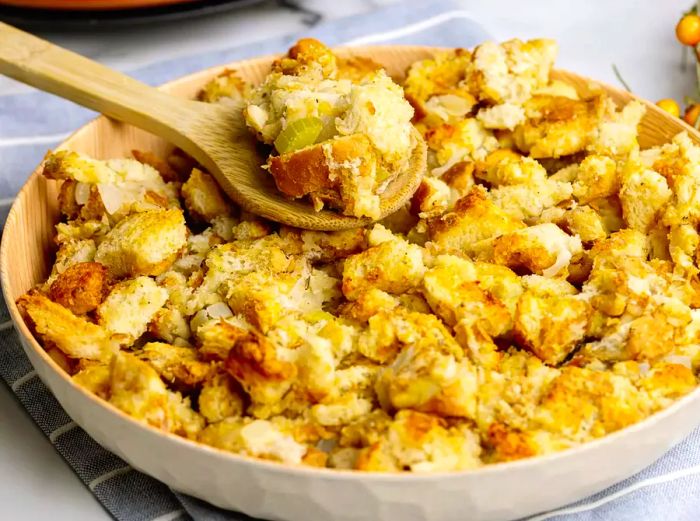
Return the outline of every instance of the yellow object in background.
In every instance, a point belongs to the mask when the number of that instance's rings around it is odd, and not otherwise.
[[[677,38],[683,45],[694,46],[700,43],[700,16],[693,14],[687,14],[679,21],[676,27],[676,34]]]
[[[676,101],[670,98],[666,98],[658,101],[656,103],[657,106],[675,117],[680,117],[680,108]]]

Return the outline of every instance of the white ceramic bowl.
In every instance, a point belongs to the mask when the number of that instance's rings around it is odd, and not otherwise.
[[[47,385],[70,416],[97,441],[136,468],[160,480],[176,490],[198,497],[221,507],[241,511],[254,517],[301,521],[328,519],[349,520],[503,520],[519,518],[567,504],[596,492],[641,470],[686,436],[700,421],[700,391],[696,390],[667,409],[639,423],[601,439],[564,452],[462,472],[431,474],[374,474],[290,466],[243,457],[180,438],[137,421],[73,383],[33,338],[13,302],[47,275],[52,262],[53,225],[59,220],[56,183],[45,179],[35,172],[17,197],[5,224],[0,259],[3,292],[25,351],[43,382]],[[168,144],[137,129],[99,117],[75,133],[61,146],[100,157],[126,157],[134,147],[164,154]],[[698,133],[651,105],[639,131],[643,147],[659,143],[686,129],[697,143]],[[351,51],[382,62],[393,76],[400,76],[410,62],[428,56],[434,49],[423,47],[372,47]],[[191,97],[209,79],[225,68],[220,66],[179,80],[162,88],[176,94]],[[270,64],[270,57],[227,65],[252,81],[260,81]],[[555,74],[585,91],[587,80],[559,71]],[[604,86],[618,102],[630,99],[629,94]]]

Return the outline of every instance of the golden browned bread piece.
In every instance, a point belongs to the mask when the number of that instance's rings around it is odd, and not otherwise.
[[[287,75],[298,75],[307,71],[311,68],[317,67],[321,70],[324,77],[329,77],[335,74],[337,70],[337,65],[336,58],[330,49],[318,40],[311,38],[302,38],[294,46],[289,49],[287,55],[274,61],[272,65],[272,71],[281,73]]]
[[[109,290],[108,269],[103,265],[96,262],[83,262],[68,267],[65,271],[59,274],[55,281],[51,284],[48,295],[51,300],[65,307],[77,315],[85,314],[93,310],[103,301]]]
[[[180,174],[166,161],[152,152],[133,149],[132,154],[135,159],[141,163],[149,165],[156,169],[165,182],[175,182],[180,181]]]
[[[368,138],[363,133],[335,138],[327,142],[315,145],[290,153],[270,157],[268,164],[279,190],[290,197],[296,198],[309,195],[317,207],[327,203],[335,207],[343,208],[344,213],[348,215],[357,215],[356,209],[369,205],[378,212],[378,196],[372,193],[376,180],[376,153]]]

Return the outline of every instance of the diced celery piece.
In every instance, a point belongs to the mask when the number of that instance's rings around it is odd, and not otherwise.
[[[292,122],[283,130],[280,133],[274,142],[275,148],[281,155],[290,152],[309,146],[315,143],[324,126],[320,118],[314,117],[307,117]]]

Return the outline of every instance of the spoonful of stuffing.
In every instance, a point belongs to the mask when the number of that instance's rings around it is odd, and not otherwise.
[[[283,57],[276,60],[260,86],[252,87],[243,99],[219,103],[207,103],[174,97],[111,69],[0,22],[0,73],[155,134],[183,150],[209,171],[232,200],[247,211],[287,225],[314,230],[337,230],[362,226],[387,216],[402,207],[416,191],[426,167],[426,145],[411,123],[413,110],[400,89],[378,64],[363,58],[341,59],[321,43],[311,39],[301,40]]]

